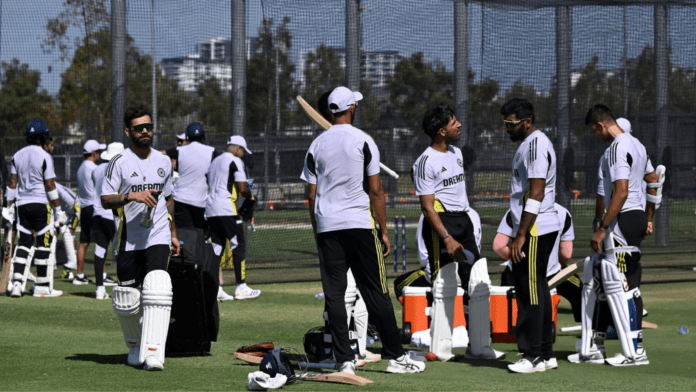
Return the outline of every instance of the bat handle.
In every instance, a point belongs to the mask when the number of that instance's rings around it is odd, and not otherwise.
[[[394,171],[388,167],[384,164],[380,162],[380,168],[386,173],[390,176],[396,179],[400,178],[399,177],[399,175]]]

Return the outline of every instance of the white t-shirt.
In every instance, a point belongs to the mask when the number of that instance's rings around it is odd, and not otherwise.
[[[435,211],[440,212],[461,212],[469,210],[469,205],[466,188],[462,154],[460,149],[450,145],[445,153],[440,152],[429,146],[416,161],[413,166],[414,182],[417,196],[428,195],[435,195]]]
[[[95,186],[95,190],[93,202],[94,210],[93,216],[98,216],[110,220],[114,220],[113,210],[108,210],[103,208],[101,204],[102,189],[106,170],[109,164],[110,163],[106,162],[99,165],[96,169],[92,171],[92,179]]]
[[[177,167],[179,176],[173,187],[173,197],[176,202],[180,202],[202,208],[206,206],[208,186],[205,177],[210,167],[214,153],[214,148],[197,142],[193,142],[187,145],[177,147]]]
[[[542,235],[559,230],[558,220],[554,209],[556,173],[556,157],[552,143],[543,132],[536,130],[524,140],[516,151],[512,167],[510,201],[511,214],[515,236],[518,230],[525,205],[531,191],[531,179],[545,179],[544,197],[541,203],[541,207],[536,219],[534,226],[529,228],[531,233],[536,228],[534,235]]]
[[[645,210],[646,204],[646,184],[644,180],[645,175],[655,171],[647,155],[645,147],[637,139],[626,132],[617,136],[600,160],[599,176],[601,184],[598,188],[597,194],[604,196],[606,209],[609,205],[614,191],[613,183],[624,178],[629,181],[628,188],[628,196],[621,211],[636,210]],[[607,195],[606,190],[612,190]]]
[[[311,144],[305,157],[304,168],[300,178],[310,184],[315,184],[317,188],[314,210],[318,233],[348,229],[371,229],[375,227],[371,212],[371,206],[368,194],[369,187],[368,177],[379,174],[380,153],[372,138],[363,131],[347,124],[333,126],[316,138]]]
[[[237,182],[246,182],[247,178],[245,173],[243,161],[229,152],[225,152],[214,159],[210,166],[206,175],[208,180],[209,192],[205,206],[206,210],[206,217],[225,216],[234,216],[238,215],[237,208],[235,203],[239,196],[235,184]]]
[[[95,190],[95,185],[92,176],[92,172],[96,169],[97,165],[93,162],[86,159],[80,166],[77,172],[77,176],[79,196],[78,200],[81,208],[93,205]]]
[[[131,202],[122,207],[119,212],[123,217],[119,224],[120,241],[126,241],[125,251],[143,250],[154,245],[171,245],[171,234],[165,198],[171,195],[172,189],[172,167],[170,158],[158,151],[151,148],[149,158],[143,159],[136,155],[130,147],[111,159],[106,169],[104,181],[102,187],[102,195],[113,195],[155,189],[161,192],[156,205],[152,225],[148,228],[140,226],[140,222],[148,208],[144,203]]]
[[[59,183],[55,182],[56,188],[59,194],[59,202],[63,210],[69,215],[74,211],[74,206],[77,198],[75,194],[69,189]]]
[[[56,178],[53,160],[50,154],[37,145],[32,145],[22,148],[12,157],[11,174],[16,174],[18,179],[16,205],[19,206],[33,203],[48,204],[48,199],[45,187],[45,180]]]
[[[547,276],[551,276],[559,272],[561,268],[559,260],[559,249],[561,241],[574,241],[574,226],[570,212],[562,206],[556,203],[555,208],[561,229],[555,240],[553,248],[549,257],[547,268]],[[510,210],[508,210],[502,219],[497,230],[497,232],[512,238],[517,233],[512,231],[512,220]],[[503,264],[512,269],[512,262],[509,260]]]

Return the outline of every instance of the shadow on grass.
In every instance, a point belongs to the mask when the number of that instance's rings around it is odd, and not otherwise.
[[[487,367],[507,370],[507,366],[510,364],[512,359],[516,360],[517,356],[513,353],[507,351],[505,357],[502,359],[496,360],[474,359],[468,359],[463,355],[457,355],[451,360],[448,362],[464,363],[468,364],[473,367]]]
[[[93,292],[71,292],[73,293],[68,293],[73,296],[84,297],[88,297],[95,298],[95,293]]]
[[[99,364],[110,365],[114,365],[127,366],[127,354],[111,354],[107,355],[101,354],[91,354],[76,354],[69,356],[64,359],[68,360],[77,361],[94,362]]]

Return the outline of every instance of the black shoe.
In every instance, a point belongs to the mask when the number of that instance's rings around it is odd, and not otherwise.
[[[76,275],[72,282],[73,285],[83,285],[92,284],[93,282],[86,277],[83,277],[81,278]]]
[[[109,276],[107,274],[107,277],[103,279],[103,285],[106,286],[117,286],[118,284],[118,282],[113,279]]]

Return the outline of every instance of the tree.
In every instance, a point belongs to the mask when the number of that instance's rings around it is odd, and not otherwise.
[[[292,38],[288,25],[290,21],[290,17],[284,17],[281,24],[275,27],[273,19],[263,19],[262,24],[258,29],[259,36],[256,41],[257,52],[253,54],[248,62],[247,85],[247,128],[253,133],[275,129],[277,121],[276,110],[276,100],[280,108],[280,127],[285,127],[296,122],[298,112],[287,109],[295,106],[294,102],[297,91],[294,80],[295,65],[291,62],[290,53]],[[278,72],[278,83],[276,86],[276,72]]]
[[[341,66],[340,55],[334,50],[322,44],[315,50],[307,54],[303,76],[304,80],[302,88],[302,97],[311,105],[316,108],[319,97],[324,93],[344,84],[345,82],[345,71]],[[304,114],[302,107],[297,107],[297,126],[314,125],[312,120]]]
[[[216,78],[211,77],[201,81],[197,90],[198,97],[200,98],[199,111],[198,117],[200,122],[204,124],[208,132],[221,132],[228,133],[230,130],[230,124],[228,120],[231,109],[231,101],[229,95],[224,92]]]
[[[31,120],[37,118],[43,119],[51,130],[56,125],[58,118],[55,105],[49,94],[43,89],[39,90],[40,78],[40,71],[30,70],[28,64],[22,64],[15,58],[8,63],[2,61],[1,66],[3,70],[0,82],[2,86],[0,90],[0,135],[4,136],[15,135],[22,135],[26,127]]]
[[[105,0],[66,0],[63,5],[63,11],[55,18],[48,20],[46,28],[47,30],[47,36],[41,45],[43,50],[50,54],[54,48],[59,50],[62,61],[70,61],[73,47],[68,40],[67,33],[68,29],[72,27],[85,30],[85,35],[88,36],[101,27],[110,23],[110,18]],[[74,45],[79,46],[81,42],[78,38]]]

